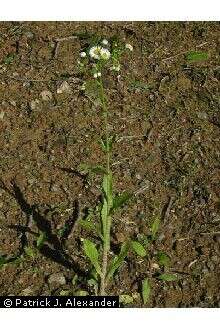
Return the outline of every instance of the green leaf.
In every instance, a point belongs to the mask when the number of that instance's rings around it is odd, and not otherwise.
[[[112,150],[113,143],[115,142],[116,137],[114,134],[112,137],[111,135],[108,139],[108,140],[101,139],[100,143],[103,151],[106,152],[111,152]]]
[[[130,304],[132,304],[134,301],[133,297],[127,294],[123,294],[125,295],[120,295],[119,298],[119,302],[125,305]]]
[[[189,61],[200,61],[207,60],[208,58],[208,53],[204,52],[194,51],[192,51],[186,54],[186,59]]]
[[[107,172],[105,168],[99,165],[96,165],[98,166],[90,167],[90,171],[96,174],[107,174]]]
[[[138,255],[142,257],[145,257],[147,254],[145,249],[142,244],[137,241],[131,241],[131,247],[134,252]]]
[[[0,256],[0,267],[7,263],[7,259],[3,256]]]
[[[167,266],[165,267],[169,266],[170,262],[170,258],[166,253],[162,252],[158,252],[156,257],[157,257],[158,262],[160,266]]]
[[[87,291],[83,290],[79,290],[75,292],[74,295],[77,296],[88,296],[89,294]]]
[[[24,250],[27,256],[34,258],[35,256],[34,250],[33,249],[29,247],[25,247]]]
[[[123,192],[121,195],[117,196],[114,197],[113,202],[112,210],[118,209],[119,208],[125,204],[132,196],[133,195],[127,192]]]
[[[102,274],[101,269],[99,263],[99,256],[98,252],[94,243],[89,240],[85,239],[83,241],[83,245],[84,251],[86,255],[90,260],[92,264],[95,268],[97,273],[100,275]]]
[[[155,238],[160,226],[160,219],[159,217],[155,217],[151,225],[150,230],[151,228],[152,239],[156,239]]]
[[[142,295],[143,303],[146,304],[148,302],[150,295],[151,290],[150,283],[148,279],[144,279],[142,282]]]
[[[41,234],[39,236],[37,240],[37,241],[36,245],[37,243],[37,248],[40,249],[41,249],[41,248],[46,240],[47,238],[47,236],[45,232],[41,232]]]
[[[127,255],[128,251],[130,247],[130,241],[127,241],[122,244],[120,252],[118,256],[115,256],[115,257],[110,265],[107,275],[107,278],[108,280],[113,277],[113,276],[115,272],[122,264],[124,260]]]
[[[165,274],[162,274],[157,278],[164,281],[174,281],[178,280],[178,279],[177,275],[173,274],[169,274],[163,273]]]
[[[15,54],[13,53],[11,53],[7,55],[4,60],[4,64],[8,65],[12,63],[15,57]]]
[[[102,183],[103,192],[108,203],[109,209],[112,207],[112,202],[113,204],[112,197],[112,174],[111,172],[107,174],[104,174],[103,179],[103,185]]]
[[[80,226],[88,231],[92,232],[99,236],[102,240],[103,238],[103,237],[100,230],[93,222],[81,219],[78,223]]]
[[[101,212],[102,228],[104,238],[106,235],[106,227],[108,219],[108,209],[107,200],[104,198],[102,207]]]

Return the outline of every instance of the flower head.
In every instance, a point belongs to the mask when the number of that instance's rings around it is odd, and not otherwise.
[[[118,72],[120,71],[120,64],[116,64],[118,65],[113,65],[111,68],[111,70]]]
[[[131,51],[133,51],[133,46],[130,44],[126,44],[125,47],[126,48]]]
[[[90,57],[98,60],[100,59],[107,60],[110,58],[110,54],[111,55],[109,50],[100,46],[93,46],[89,51],[89,53]]]
[[[86,52],[81,52],[80,55],[80,57],[85,58],[86,56]]]
[[[111,55],[109,50],[105,48],[101,48],[101,53],[100,51],[101,55],[101,58],[104,60],[108,60],[109,59]]]
[[[89,53],[90,57],[96,59],[100,59],[101,53],[101,51],[102,47],[98,46],[93,46],[89,51]]]
[[[93,77],[96,78],[101,77],[101,72],[96,72],[98,73],[94,73]]]
[[[108,45],[108,40],[107,39],[103,39],[102,42],[103,45]]]

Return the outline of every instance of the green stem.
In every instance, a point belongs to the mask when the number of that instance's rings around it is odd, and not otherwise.
[[[100,288],[100,295],[105,295],[106,285],[107,266],[108,264],[108,255],[110,248],[110,235],[111,223],[110,208],[109,200],[108,198],[106,199],[107,205],[107,218],[105,226],[105,232],[103,245],[102,266],[102,272]],[[100,78],[99,82],[100,92],[100,97],[102,104],[104,115],[105,136],[107,149],[106,152],[106,161],[107,183],[107,192],[109,189],[109,178],[111,173],[110,164],[111,156],[111,152],[109,146],[109,138],[108,117],[108,109],[106,103],[105,95],[104,90],[102,79]]]

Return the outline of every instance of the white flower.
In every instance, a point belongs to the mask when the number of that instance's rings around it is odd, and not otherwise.
[[[109,50],[105,48],[101,48],[100,54],[102,59],[104,60],[108,60],[109,59],[111,55]]]
[[[93,46],[89,51],[89,53],[90,57],[96,59],[100,59],[101,53],[101,49],[103,49],[99,46]]]
[[[80,55],[83,59],[84,58],[86,57],[86,52],[81,52]]]
[[[86,83],[84,82],[81,86],[82,87],[79,89],[84,90],[86,89]]]
[[[133,51],[133,46],[130,44],[126,44],[125,47],[126,48],[130,50],[131,51]]]
[[[101,72],[96,72],[98,73],[94,73],[93,76],[95,78],[101,77]]]
[[[104,45],[108,45],[108,40],[104,39],[102,41],[103,46]]]
[[[120,64],[116,65],[115,65],[111,67],[111,70],[118,72],[120,71]]]

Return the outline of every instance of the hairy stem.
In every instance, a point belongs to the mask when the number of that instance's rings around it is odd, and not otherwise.
[[[110,247],[110,238],[111,220],[111,216],[109,215],[110,211],[109,199],[107,198],[106,203],[107,201],[107,217],[105,227],[105,232],[103,245],[102,266],[102,272],[100,288],[100,295],[105,295],[106,285],[107,266],[108,264],[108,254]],[[100,93],[100,97],[104,114],[104,115],[105,136],[107,149],[106,150],[106,170],[108,178],[109,178],[111,171],[110,166],[111,152],[109,146],[109,138],[108,117],[108,109],[106,103],[105,95],[104,90],[102,79],[100,77],[99,83]],[[109,179],[107,179],[107,192],[109,189]]]

